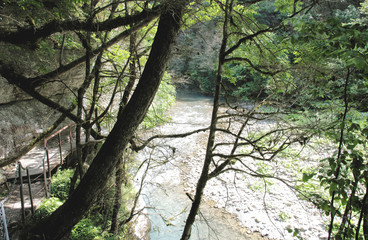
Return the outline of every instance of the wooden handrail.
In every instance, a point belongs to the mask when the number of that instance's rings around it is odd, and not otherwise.
[[[57,131],[51,135],[44,139],[44,146],[46,149],[47,145],[48,140],[49,140],[57,135],[66,129],[70,128],[76,125],[74,122],[73,124],[72,124],[65,126]]]
[[[76,125],[74,122],[73,124],[67,125],[55,132],[51,135],[44,139],[44,145],[45,153],[47,161],[48,175],[49,179],[51,178],[51,174],[50,161],[49,152],[47,146],[48,141],[53,138],[53,137],[58,136],[58,140],[60,159],[60,164],[63,164],[62,146],[61,139],[61,134],[64,130],[69,129],[69,133],[68,134],[70,142],[71,151],[73,150],[72,147],[72,140],[73,142],[71,131],[71,127],[75,126]],[[46,177],[45,164],[43,163],[43,170],[45,182],[46,197],[50,196],[49,195],[47,190],[48,188],[46,180],[47,179]]]

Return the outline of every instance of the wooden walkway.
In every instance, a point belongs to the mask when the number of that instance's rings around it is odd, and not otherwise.
[[[45,151],[42,146],[38,146],[32,150],[24,156],[19,160],[23,168],[29,168],[29,174],[33,177],[43,174],[43,166],[45,163],[45,170],[48,171],[47,158],[46,160]],[[49,148],[49,154],[50,170],[52,170],[60,164],[60,157],[59,148]],[[4,173],[8,180],[9,181],[17,177],[16,169],[18,164],[12,164],[12,166],[5,169]],[[63,158],[70,151],[70,147],[64,146],[62,152]],[[25,170],[22,170],[22,176],[26,176],[27,174]],[[45,162],[43,165],[43,161]]]
[[[44,182],[43,167],[45,164],[45,169],[48,176],[48,166],[44,147],[40,145],[29,152],[19,160],[23,168],[28,168],[31,179],[31,188],[34,211],[39,207],[42,202],[46,197],[46,191]],[[21,200],[20,187],[17,169],[17,164],[12,164],[11,166],[7,166],[5,170],[5,174],[8,180],[8,185],[10,190],[15,189],[4,204],[5,211],[8,224],[10,239],[18,239],[15,231],[22,223],[22,213]],[[26,219],[31,213],[31,204],[26,170],[22,170],[22,174],[24,182],[22,186],[24,199],[24,206],[26,215]],[[54,147],[49,149],[49,155],[50,171],[54,170],[60,164],[60,152],[59,147]],[[62,153],[63,159],[70,151],[70,144],[66,144],[62,148]],[[14,180],[17,181],[14,187]],[[49,181],[47,177],[47,182],[49,185]]]

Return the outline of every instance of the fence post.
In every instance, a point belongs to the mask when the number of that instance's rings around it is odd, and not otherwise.
[[[62,166],[63,162],[62,149],[61,137],[61,133],[59,131],[58,136],[59,145],[60,159],[60,163]]]
[[[43,168],[44,182],[44,186],[46,197],[46,198],[50,198],[49,197],[48,187],[46,174],[45,163],[45,157],[44,155],[43,162]],[[45,155],[48,155],[47,147],[45,145]]]
[[[24,203],[23,188],[23,184],[22,171],[22,167],[20,162],[18,162],[19,170],[17,171],[19,171],[20,187],[20,192],[21,204],[22,218],[22,222],[24,225],[25,221],[25,212]]]
[[[69,126],[69,134],[70,148],[70,153],[74,152],[73,151],[73,140],[71,130],[71,126]]]
[[[48,174],[49,179],[51,176],[50,161],[48,148],[46,146],[46,152],[47,162],[48,172],[47,170]]]
[[[3,202],[1,202],[1,215],[3,226],[4,230],[3,228],[4,233],[5,237],[4,235],[5,240],[10,240],[9,237],[8,229],[7,224],[7,220],[5,215],[5,211]]]
[[[34,214],[33,199],[31,187],[31,180],[29,172],[29,168],[27,166],[26,170],[28,179],[28,185],[30,200],[31,207],[31,211],[32,215]]]

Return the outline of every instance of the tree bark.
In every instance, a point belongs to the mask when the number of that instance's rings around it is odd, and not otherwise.
[[[121,159],[119,159],[118,164],[115,175],[115,192],[113,210],[111,221],[111,223],[110,232],[115,236],[117,236],[119,229],[119,212],[121,207],[122,189],[123,177],[124,173],[123,166],[124,161]]]
[[[368,177],[365,177],[366,185],[366,192],[364,197],[362,201],[362,207],[361,214],[363,217],[363,235],[365,240],[368,240]],[[359,234],[359,227],[357,230],[358,236]],[[358,239],[358,238],[359,237],[355,238]]]
[[[76,189],[66,202],[51,215],[25,233],[29,238],[36,239],[41,239],[56,240],[60,239],[70,231],[75,224],[79,222],[91,207],[95,201],[97,196],[101,194],[117,163],[133,134],[143,119],[157,91],[168,62],[173,42],[179,30],[184,8],[186,4],[187,0],[180,0],[171,5],[162,13],[150,55],[147,61],[146,65],[139,82],[129,102],[123,111],[119,116],[115,125],[85,175]]]

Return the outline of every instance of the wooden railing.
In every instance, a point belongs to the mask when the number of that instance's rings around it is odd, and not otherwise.
[[[71,128],[77,124],[70,124],[60,129],[48,137],[44,139],[44,146],[47,163],[47,169],[48,177],[51,178],[51,173],[50,160],[49,151],[47,145],[48,141],[57,136],[58,136],[58,143],[60,158],[60,165],[64,164],[63,163],[62,144],[61,137],[61,133],[66,130],[69,130],[68,134],[70,146],[70,152],[74,151],[73,150],[73,140],[72,135]],[[45,186],[46,196],[49,197],[49,190],[47,185],[47,181],[45,165],[44,160],[43,161],[43,170],[44,180]]]
[[[32,192],[31,187],[31,178],[30,173],[28,167],[23,167],[21,163],[22,162],[18,162],[14,180],[13,186],[9,192],[7,197],[0,202],[0,227],[1,229],[0,234],[0,238],[7,240],[10,240],[9,235],[4,207],[5,202],[7,201],[14,191],[17,181],[18,177],[20,184],[19,191],[20,189],[21,207],[21,220],[24,225],[25,221],[25,201],[23,187],[23,178],[24,170],[27,176],[29,195],[30,202],[31,208],[31,213],[34,214],[34,209]],[[58,145],[60,157],[60,164],[63,164],[63,157],[61,133],[66,130],[69,130],[68,134],[70,146],[70,152],[74,151],[73,150],[73,141],[71,128],[77,124],[71,124],[60,129],[48,137],[44,139],[44,147],[45,153],[42,161],[43,167],[44,186],[47,199],[50,195],[50,190],[48,186],[48,182],[52,183],[51,182],[51,175],[50,160],[49,151],[47,145],[50,140],[57,136],[58,138]],[[47,171],[45,165],[45,158],[47,161]],[[49,179],[47,179],[47,174],[48,176]]]
[[[34,212],[33,200],[31,186],[31,181],[28,167],[24,168],[21,163],[22,162],[18,162],[18,175],[20,182],[20,194],[21,202],[22,218],[22,222],[24,225],[25,221],[25,209],[24,205],[25,205],[24,199],[23,186],[23,181],[22,170],[26,170],[27,177],[28,183],[29,196],[30,200],[31,208],[32,215]]]

